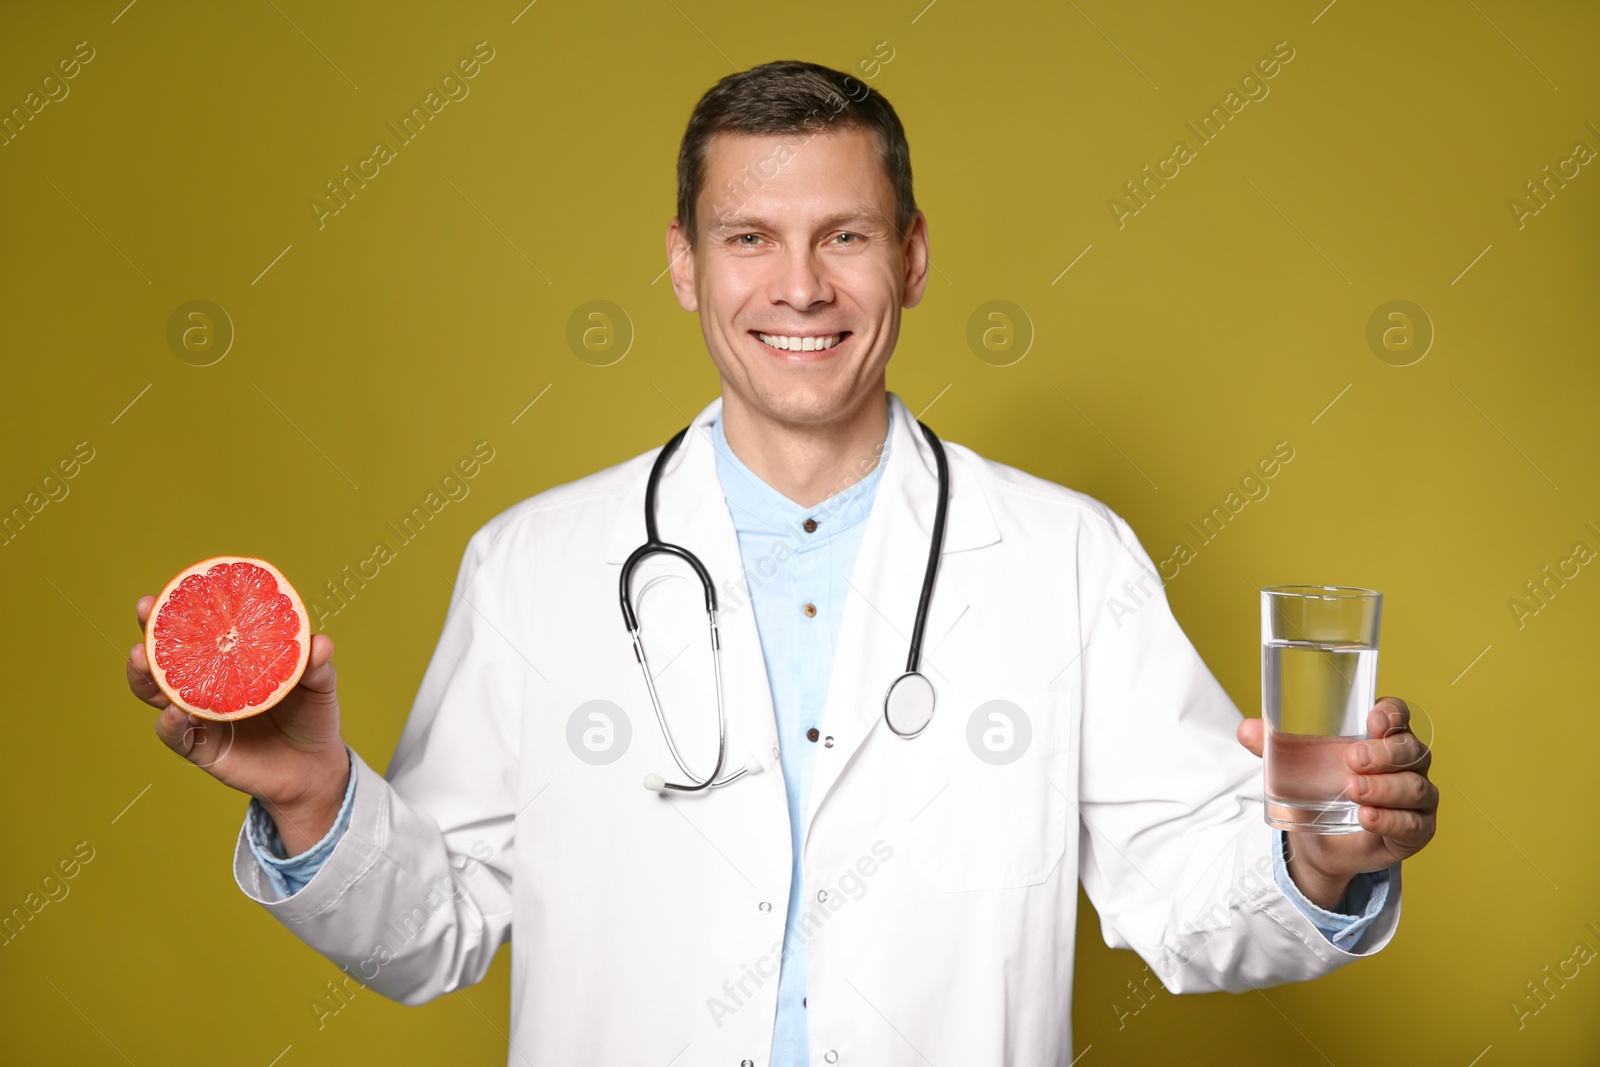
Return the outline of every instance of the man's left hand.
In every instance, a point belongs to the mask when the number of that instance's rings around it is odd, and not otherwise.
[[[1368,715],[1368,740],[1352,742],[1345,757],[1352,772],[1345,783],[1344,796],[1361,804],[1357,812],[1362,832],[1331,835],[1290,832],[1288,868],[1291,878],[1310,901],[1331,910],[1356,874],[1384,869],[1419,852],[1435,835],[1439,790],[1428,778],[1432,752],[1409,730],[1410,710],[1399,697],[1382,697]],[[1238,727],[1238,741],[1254,754],[1261,757],[1265,725],[1259,718],[1248,718]]]

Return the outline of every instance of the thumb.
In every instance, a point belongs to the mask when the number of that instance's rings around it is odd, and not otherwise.
[[[311,638],[307,665],[298,684],[310,691],[325,695],[334,692],[336,683],[336,670],[330,662],[334,649],[332,639],[324,634],[314,634]]]
[[[1237,738],[1241,744],[1255,756],[1260,757],[1263,751],[1264,723],[1258,718],[1245,718],[1240,724],[1237,730]]]

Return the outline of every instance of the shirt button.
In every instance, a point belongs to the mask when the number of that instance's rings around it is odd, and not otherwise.
[[[813,617],[818,613],[814,603],[807,602],[802,609],[807,617]]]
[[[808,729],[805,736],[809,741],[816,742],[820,736],[820,731],[814,727],[809,729]]]
[[[816,531],[818,525],[816,521],[812,518],[808,518],[804,521],[803,528],[808,534]]]

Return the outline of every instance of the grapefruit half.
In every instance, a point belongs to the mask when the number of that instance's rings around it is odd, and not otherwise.
[[[310,638],[309,616],[300,596],[279,570],[262,559],[220,555],[197,562],[176,575],[161,592],[151,610],[146,627],[146,656],[154,681],[175,705],[198,717],[221,722],[244,718],[266,711],[284,698],[298,683],[309,660]]]

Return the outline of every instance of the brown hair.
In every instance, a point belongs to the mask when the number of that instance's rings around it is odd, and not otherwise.
[[[702,96],[691,115],[681,143],[678,164],[677,214],[692,247],[697,237],[696,203],[704,181],[705,155],[710,140],[719,133],[750,135],[813,134],[833,129],[863,129],[876,132],[880,157],[896,195],[895,227],[902,239],[916,212],[909,149],[902,124],[888,100],[856,78],[824,66],[802,61],[772,61],[723,78]],[[764,177],[756,173],[729,187],[729,194],[742,200],[751,180],[759,189]]]

